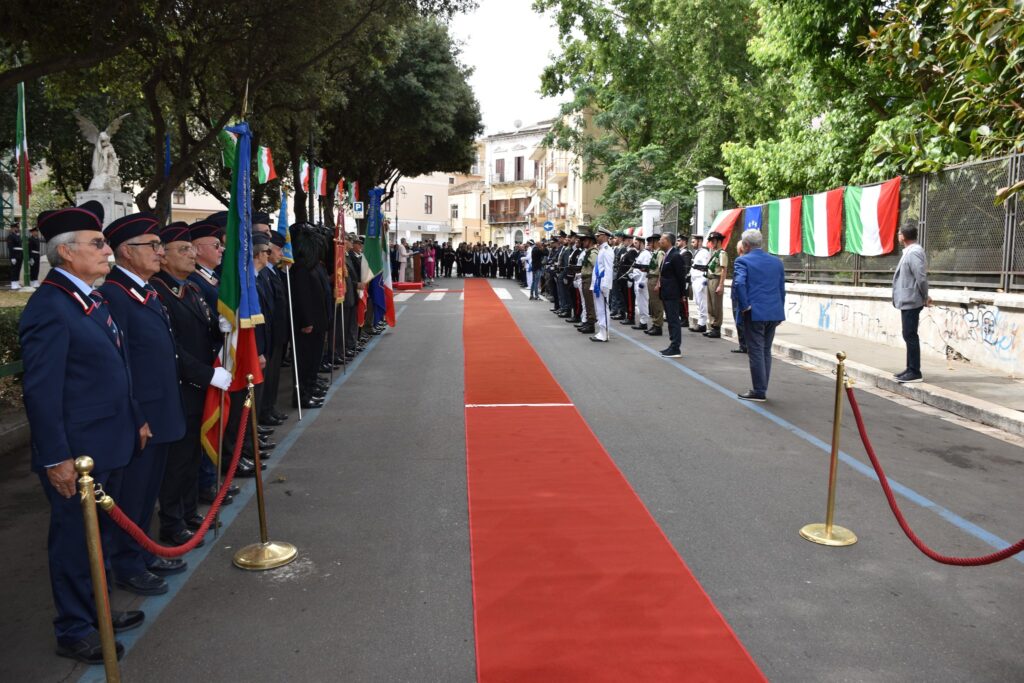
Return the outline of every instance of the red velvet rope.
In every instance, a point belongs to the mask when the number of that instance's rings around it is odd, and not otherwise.
[[[852,388],[848,386],[847,393],[862,441],[892,511],[902,530],[913,544],[930,559],[940,563],[958,566],[978,566],[990,564],[1004,560],[1024,550],[1024,539],[999,551],[979,557],[953,557],[940,554],[930,548],[918,537],[905,520],[868,437],[860,410]]]
[[[107,511],[115,524],[128,534],[147,551],[155,555],[166,558],[174,558],[182,556],[192,550],[201,542],[214,519],[232,482],[242,452],[250,408],[244,405],[241,414],[234,452],[229,469],[221,488],[207,513],[203,522],[192,538],[184,544],[173,547],[164,546],[155,542],[141,529],[115,504]]]

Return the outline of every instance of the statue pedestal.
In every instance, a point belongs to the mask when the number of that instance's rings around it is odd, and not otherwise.
[[[76,193],[76,205],[80,205],[88,201],[97,201],[104,207],[104,226],[117,219],[136,212],[134,197],[130,193],[104,190],[87,190]]]

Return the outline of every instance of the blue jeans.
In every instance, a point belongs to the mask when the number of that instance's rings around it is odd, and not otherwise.
[[[531,284],[531,297],[535,298],[539,298],[540,294],[543,275],[543,270],[537,270],[533,272]]]
[[[772,364],[771,349],[778,321],[753,321],[749,312],[744,312],[743,319],[748,352],[748,360],[752,383],[752,389],[754,393],[762,397],[766,396]]]

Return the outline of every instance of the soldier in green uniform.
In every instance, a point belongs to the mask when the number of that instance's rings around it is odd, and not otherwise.
[[[581,272],[581,294],[585,302],[586,318],[577,328],[579,332],[586,334],[594,334],[596,330],[596,317],[594,297],[592,289],[594,268],[597,261],[597,249],[594,243],[594,233],[589,226],[580,225],[580,232],[581,244],[585,251]]]
[[[722,247],[724,236],[717,232],[713,232],[708,235],[707,240],[711,253],[707,266],[706,276],[707,280],[708,319],[708,329],[702,335],[709,338],[720,338],[723,319],[723,303],[724,281],[728,266],[728,254]]]
[[[654,233],[646,238],[648,248],[653,252],[647,274],[647,281],[649,296],[649,304],[651,324],[649,329],[645,330],[645,334],[652,336],[659,336],[663,334],[662,328],[664,321],[664,309],[659,292],[659,281],[661,269],[666,254],[660,247],[660,234]]]

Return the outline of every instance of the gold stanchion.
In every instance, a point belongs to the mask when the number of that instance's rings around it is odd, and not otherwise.
[[[842,409],[842,397],[847,380],[845,373],[846,354],[841,352],[837,354],[838,363],[836,371],[836,387],[833,428],[831,447],[830,468],[827,503],[826,521],[824,524],[816,523],[806,525],[799,531],[802,537],[815,543],[831,546],[848,546],[857,542],[857,536],[848,529],[834,524],[834,511]]]
[[[269,541],[268,537],[257,425],[255,410],[253,375],[248,375],[248,392],[245,405],[250,408],[249,415],[251,422],[251,436],[253,444],[253,453],[258,511],[260,530],[260,543],[243,547],[234,555],[233,562],[237,567],[248,570],[263,570],[276,568],[287,564],[297,558],[297,548],[290,543]]]
[[[93,590],[96,605],[98,630],[101,642],[106,680],[110,683],[120,683],[120,677],[107,583],[102,552],[95,495],[96,491],[95,480],[90,476],[95,464],[90,456],[80,456],[75,461],[75,468],[79,476],[78,482],[85,528],[86,542],[89,559]]]

